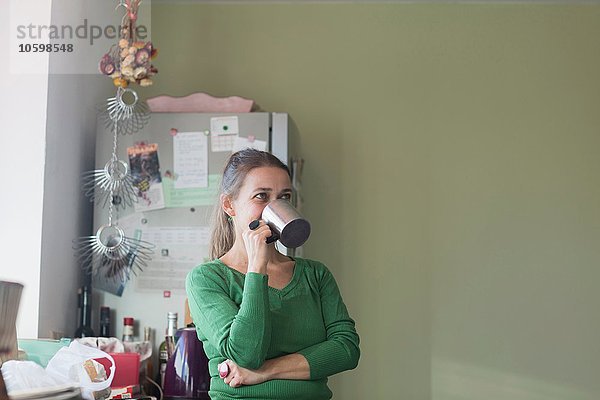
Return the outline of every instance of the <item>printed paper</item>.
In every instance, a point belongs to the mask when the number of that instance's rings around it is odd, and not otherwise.
[[[211,135],[211,152],[231,152],[233,147],[234,142],[239,133],[239,125],[237,116],[232,116],[228,117],[214,117],[210,119]]]
[[[185,280],[188,273],[192,268],[202,263],[208,252],[208,244],[211,230],[207,227],[154,227],[143,229],[142,239],[156,245],[154,256],[142,273],[136,278],[136,289],[161,291],[165,289],[176,290],[185,290]]]
[[[257,140],[256,139],[252,140],[248,137],[239,137],[239,136],[234,139],[233,147],[232,148],[232,152],[236,152],[243,149],[247,148],[258,149],[256,150],[266,151],[267,147],[267,141]]]
[[[135,212],[160,209],[165,207],[163,190],[159,164],[158,149],[158,144],[145,144],[127,148],[127,152],[129,157],[130,170],[137,193],[138,200],[135,204]]]
[[[220,180],[221,174],[212,174],[208,176],[208,186],[204,188],[194,188],[176,189],[173,180],[167,177],[163,177],[163,184],[165,203],[166,207],[173,208],[180,207],[211,206],[215,204],[218,198]]]
[[[210,119],[211,134],[218,135],[234,135],[239,134],[238,116],[229,116],[227,117],[214,117]]]

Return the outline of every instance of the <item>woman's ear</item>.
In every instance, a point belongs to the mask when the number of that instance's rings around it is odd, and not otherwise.
[[[221,206],[225,213],[229,215],[230,216],[235,216],[235,211],[233,207],[232,201],[229,195],[221,194],[220,197]]]

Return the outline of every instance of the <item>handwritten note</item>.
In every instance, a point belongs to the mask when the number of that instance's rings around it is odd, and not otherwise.
[[[175,189],[193,188],[208,187],[208,138],[201,132],[178,132],[173,138],[174,163],[175,179]]]

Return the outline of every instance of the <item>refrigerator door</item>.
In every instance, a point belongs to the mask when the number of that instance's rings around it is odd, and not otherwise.
[[[153,113],[148,123],[141,131],[131,135],[118,135],[118,158],[129,163],[127,148],[141,142],[158,145],[158,166],[165,195],[170,191],[172,195],[171,200],[180,206],[136,213],[133,207],[113,211],[113,218],[124,226],[134,226],[141,239],[156,243],[152,259],[140,274],[133,276],[124,288],[120,283],[96,277],[93,281],[94,287],[102,290],[95,293],[93,316],[97,327],[100,306],[107,306],[114,310],[112,317],[113,333],[117,338],[122,336],[122,322],[124,317],[133,317],[136,322],[135,336],[141,339],[144,326],[154,327],[156,334],[156,344],[163,341],[167,312],[171,311],[180,313],[180,327],[183,321],[185,296],[184,280],[189,271],[208,257],[208,240],[207,236],[211,213],[216,200],[214,196],[225,163],[232,151],[212,152],[211,120],[215,129],[224,129],[216,124],[214,118],[235,117],[240,137],[254,136],[256,141],[266,141],[266,150],[270,151],[270,135],[271,113],[216,114],[183,113]],[[174,128],[178,133],[189,132],[204,132],[208,134],[208,163],[209,189],[207,195],[212,202],[203,201],[198,204],[188,202],[189,191],[168,189],[169,174],[178,174],[174,169],[173,140]],[[102,169],[110,158],[113,145],[112,131],[99,120],[97,128],[96,157],[96,169]],[[94,208],[94,230],[108,221],[108,209],[98,204]]]

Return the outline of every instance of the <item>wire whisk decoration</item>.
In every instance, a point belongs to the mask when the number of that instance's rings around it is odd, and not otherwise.
[[[128,164],[121,160],[111,159],[103,169],[88,171],[82,175],[83,183],[82,188],[86,197],[97,204],[101,204],[104,208],[110,203],[119,209],[130,207],[137,201],[137,196],[133,178],[129,171]]]
[[[146,241],[136,238],[127,237],[121,227],[110,224],[99,227],[95,235],[82,237],[74,241],[74,247],[78,254],[78,261],[93,275],[102,274],[107,278],[124,282],[130,279],[132,274],[135,275],[143,269],[151,259],[155,245]]]
[[[120,133],[124,135],[136,133],[144,127],[148,122],[150,118],[150,109],[146,102],[140,100],[136,92],[129,88],[123,88],[119,87],[115,97],[107,98],[106,108],[101,111],[100,115],[104,122],[106,128],[110,128],[115,122],[119,123],[119,127]]]
[[[113,222],[112,216],[116,201],[115,190],[119,190],[120,195],[128,202],[129,196],[134,189],[129,183],[131,177],[126,169],[121,169],[118,173],[122,179],[120,183],[112,179],[112,175],[101,183],[105,184],[106,193],[100,195],[108,205],[108,224],[100,226],[95,235],[81,237],[73,241],[73,246],[80,264],[93,275],[103,274],[107,278],[124,282],[130,279],[132,274],[137,275],[138,271],[142,271],[150,260],[153,253],[154,244],[140,239],[126,236],[124,230]],[[109,169],[112,164],[123,167],[124,162],[116,160],[115,153],[105,169]],[[94,179],[94,188],[98,189],[98,180]],[[88,181],[88,191],[91,185]]]
[[[131,207],[138,199],[133,177],[129,172],[129,167],[127,163],[117,159],[118,131],[118,123],[115,119],[113,122],[113,145],[111,158],[105,165],[103,169],[88,171],[82,175],[82,188],[85,194],[90,200],[99,203],[104,207],[108,204],[121,208]]]

